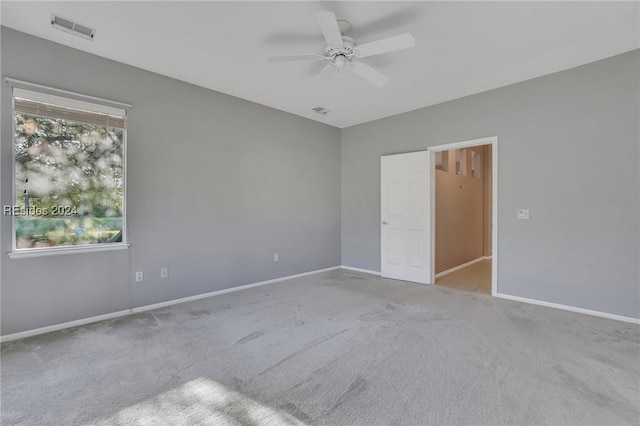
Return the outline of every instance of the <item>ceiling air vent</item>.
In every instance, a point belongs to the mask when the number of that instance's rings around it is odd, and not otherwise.
[[[316,107],[311,109],[316,113],[320,115],[327,115],[327,114],[330,110],[327,109],[322,107]]]
[[[80,37],[91,40],[94,38],[95,33],[95,29],[82,24],[77,23],[69,19],[53,14],[51,16],[51,25],[55,28]]]

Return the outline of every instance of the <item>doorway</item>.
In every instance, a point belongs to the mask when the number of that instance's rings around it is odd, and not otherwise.
[[[432,243],[434,271],[434,284],[443,286],[492,295],[497,294],[497,225],[496,221],[497,201],[497,148],[497,137],[436,146],[428,149],[432,152],[432,175],[433,235]]]
[[[497,196],[497,137],[485,138],[431,147],[424,151],[391,155],[381,157],[381,273],[383,277],[429,284],[436,284],[436,170],[439,152],[449,151],[466,148],[465,155],[458,154],[458,160],[452,163],[452,170],[471,174],[480,173],[479,158],[471,154],[473,147],[490,144],[491,172],[491,190],[492,196],[490,202],[492,214],[486,230],[491,236],[489,244],[490,248],[491,294],[495,296],[497,292]]]

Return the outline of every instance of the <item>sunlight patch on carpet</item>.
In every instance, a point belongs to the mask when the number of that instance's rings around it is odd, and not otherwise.
[[[154,397],[124,409],[113,416],[98,423],[102,425],[183,425],[213,424],[220,425],[291,425],[302,426],[306,424],[290,414],[267,406],[228,388],[221,384],[207,378],[198,378]]]

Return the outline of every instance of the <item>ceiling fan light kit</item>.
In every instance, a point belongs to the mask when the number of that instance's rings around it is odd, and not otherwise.
[[[326,44],[322,55],[314,54],[271,56],[267,58],[268,62],[281,62],[311,60],[329,61],[314,81],[313,85],[315,85],[333,70],[340,72],[345,69],[350,71],[377,87],[382,87],[388,83],[389,78],[358,59],[413,47],[416,39],[408,33],[358,45],[354,39],[345,35],[351,28],[351,24],[344,20],[337,20],[333,12],[319,10],[316,14],[316,20],[325,39]]]

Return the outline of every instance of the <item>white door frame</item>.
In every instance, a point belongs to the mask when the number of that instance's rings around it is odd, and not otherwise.
[[[428,147],[433,158],[436,152],[447,151],[452,149],[467,148],[482,145],[492,145],[492,250],[492,287],[491,294],[495,297],[498,293],[498,280],[497,276],[498,266],[498,182],[498,151],[497,136],[483,138],[452,143]],[[435,274],[435,216],[436,212],[435,161],[431,161],[431,228],[431,257],[432,273]],[[435,282],[435,277],[432,277],[432,282]]]

